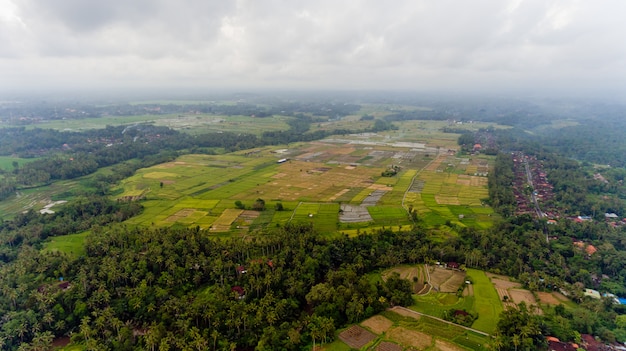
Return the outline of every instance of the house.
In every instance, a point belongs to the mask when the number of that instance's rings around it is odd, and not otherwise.
[[[460,267],[459,263],[455,262],[449,262],[446,264],[446,268],[453,269],[459,269]]]
[[[241,300],[245,298],[245,290],[240,286],[235,286],[231,288],[231,290],[235,295],[237,299]]]
[[[600,293],[596,290],[590,289],[585,289],[584,295],[596,299],[600,299],[601,297]]]
[[[238,274],[243,274],[247,273],[247,271],[244,266],[241,265],[237,267],[236,270]]]

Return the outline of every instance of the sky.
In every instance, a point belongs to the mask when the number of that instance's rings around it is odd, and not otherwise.
[[[0,92],[75,89],[99,90],[106,89],[290,89],[450,91],[459,92],[501,92],[560,95],[605,95],[626,99],[626,0],[396,0],[387,2],[370,0],[231,0],[0,0]]]

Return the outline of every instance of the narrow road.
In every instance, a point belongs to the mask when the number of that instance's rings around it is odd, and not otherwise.
[[[395,306],[395,307],[388,309],[393,312],[395,310],[400,310],[408,312],[417,316],[423,316],[431,318],[436,320],[442,322],[456,326],[476,333],[481,335],[490,337],[491,335],[487,333],[468,327],[467,327],[450,322],[437,317],[436,317],[419,312],[400,306]]]
[[[531,198],[535,208],[538,218],[543,218],[543,213],[540,208],[535,194],[534,185],[532,175],[529,164],[527,160],[524,160],[524,162],[527,178],[528,183],[532,189]]]

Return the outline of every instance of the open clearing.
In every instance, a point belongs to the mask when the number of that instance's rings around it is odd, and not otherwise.
[[[43,252],[59,252],[64,253],[70,256],[74,257],[83,256],[86,252],[84,246],[84,242],[85,238],[89,235],[89,232],[82,232],[84,233],[73,234],[54,237],[48,238],[43,244]]]

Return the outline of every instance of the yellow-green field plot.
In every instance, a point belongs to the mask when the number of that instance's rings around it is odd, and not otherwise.
[[[460,158],[453,155],[442,154],[423,169],[414,179],[409,191],[404,198],[404,206],[410,206],[416,210],[420,218],[429,226],[435,226],[443,224],[448,221],[457,225],[482,228],[487,228],[492,225],[494,213],[492,209],[483,202],[488,196],[487,175],[492,159],[486,156],[475,156],[464,158]]]

